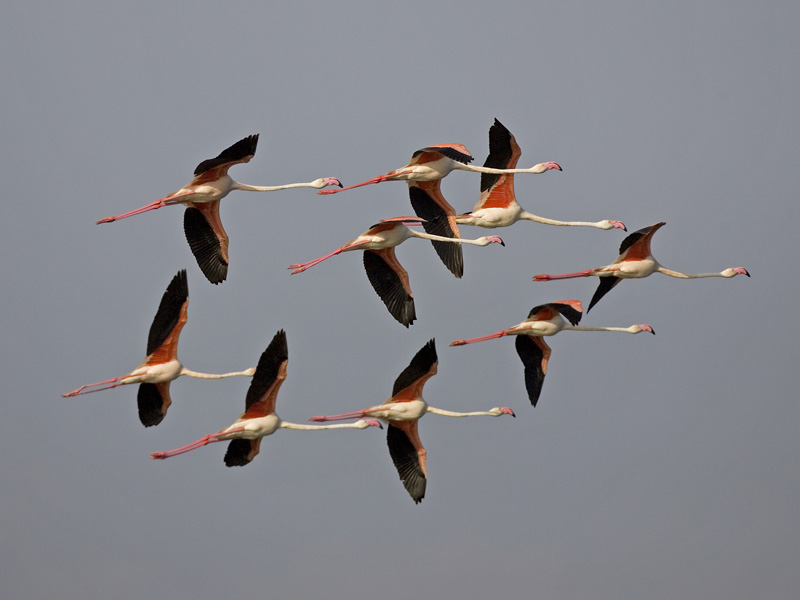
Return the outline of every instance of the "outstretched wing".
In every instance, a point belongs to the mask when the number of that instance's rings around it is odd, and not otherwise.
[[[440,180],[426,182],[419,182],[409,181],[409,195],[412,206],[417,216],[425,220],[421,223],[428,234],[451,238],[460,238],[460,234],[456,220],[456,214],[453,208],[443,197],[440,190]],[[457,278],[461,278],[463,274],[463,253],[461,244],[430,240],[443,263]]]
[[[438,154],[446,157],[463,164],[469,164],[474,159],[466,147],[460,144],[442,144],[426,147],[415,151],[412,155],[412,159],[407,166],[438,160],[439,156],[424,156],[427,154]]]
[[[245,413],[239,418],[244,419],[263,417],[274,412],[278,392],[283,382],[286,378],[288,361],[288,350],[286,334],[284,330],[279,330],[261,356],[246,396],[246,402]]]
[[[262,438],[251,439],[253,440],[243,439],[234,439],[230,441],[224,459],[225,464],[229,467],[238,466],[243,466],[251,462],[259,452]]]
[[[155,384],[149,383],[140,383],[137,395],[138,412],[141,423],[146,427],[158,425],[164,418],[171,403],[169,391],[169,381]]]
[[[551,353],[551,349],[542,338],[525,335],[517,335],[515,343],[517,352],[524,366],[524,375],[525,385],[531,404],[535,407],[538,401],[547,370],[548,361]]]
[[[249,162],[255,153],[259,137],[259,134],[253,134],[237,142],[220,153],[217,157],[202,161],[196,168],[194,172],[195,177],[190,185],[195,185],[203,183],[205,181],[215,180],[226,174],[229,168],[236,164]]]
[[[599,284],[591,300],[587,309],[587,314],[595,304],[614,287],[622,280],[622,278],[611,276],[599,277]]]
[[[188,286],[186,270],[181,270],[172,279],[161,299],[158,310],[149,331],[146,356],[151,355],[163,345],[171,336],[176,347],[180,332],[186,321],[186,308],[188,304]]]
[[[483,167],[498,169],[515,169],[521,155],[521,151],[514,137],[496,118],[489,131],[489,153]],[[516,202],[514,187],[514,174],[495,174],[481,173],[481,196],[472,212],[485,208],[506,208]]]
[[[391,421],[387,427],[387,442],[392,460],[399,474],[401,481],[415,503],[419,503],[424,498],[427,480],[426,457],[426,452],[422,445],[418,435],[418,421]]]
[[[216,201],[186,207],[184,215],[184,229],[187,241],[200,269],[211,283],[218,284],[226,279],[228,268],[228,238],[221,223],[219,216],[219,207],[220,203]]]
[[[386,306],[392,316],[399,322],[407,327],[416,319],[413,295],[411,291],[407,273],[397,260],[393,248],[388,248],[381,250],[365,250],[363,258],[364,266],[369,280],[374,289]]]
[[[534,320],[538,321],[549,320],[556,316],[557,312],[565,318],[573,325],[577,325],[580,321],[582,314],[582,305],[580,301],[576,300],[566,300],[562,301],[538,305],[532,308],[526,320]]]
[[[620,256],[617,260],[625,259],[628,260],[640,260],[646,258],[651,255],[650,245],[653,234],[659,229],[667,223],[660,222],[635,231],[624,238],[620,246],[619,251]]]
[[[438,359],[435,346],[435,340],[431,339],[428,343],[419,350],[408,365],[398,377],[395,382],[393,388],[391,401],[396,401],[404,399],[412,399],[421,395],[422,387],[429,378],[436,374],[438,366]],[[408,389],[410,393],[400,394]],[[408,398],[397,398],[401,395]]]

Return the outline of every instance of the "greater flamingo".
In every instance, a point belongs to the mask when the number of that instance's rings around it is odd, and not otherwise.
[[[455,412],[436,408],[427,404],[422,395],[425,382],[437,373],[438,359],[435,347],[435,340],[432,339],[417,353],[406,368],[395,381],[391,397],[381,405],[373,406],[357,412],[335,415],[311,417],[311,421],[327,421],[369,417],[378,418],[387,423],[387,441],[391,457],[404,486],[415,503],[419,503],[425,495],[427,478],[426,453],[418,434],[418,420],[428,412],[449,417],[489,416],[496,417],[505,414],[515,416],[514,412],[508,407],[495,407],[487,411],[465,412]]]
[[[342,186],[337,178],[322,178],[306,183],[297,183],[278,186],[253,186],[237,182],[228,175],[228,171],[233,165],[249,162],[255,154],[259,136],[255,134],[243,139],[221,152],[217,157],[201,162],[194,171],[194,179],[178,191],[132,211],[99,220],[98,224],[111,222],[174,204],[183,204],[187,207],[184,216],[184,229],[187,240],[201,270],[211,283],[218,284],[226,279],[228,266],[228,237],[222,225],[219,214],[219,203],[230,191],[237,190],[267,192],[302,187],[321,188],[331,185]]]
[[[385,181],[431,181],[438,180],[446,176],[453,170],[460,170],[493,174],[516,173],[525,173],[540,174],[552,169],[562,170],[556,162],[544,162],[527,169],[500,169],[474,166],[469,164],[473,158],[467,149],[462,144],[441,144],[423,148],[414,152],[410,161],[405,167],[393,170],[385,174],[363,182],[337,190],[323,190],[317,193],[324,195],[336,193],[354,188]]]
[[[593,327],[577,326],[582,316],[582,306],[579,300],[564,300],[556,302],[535,306],[530,312],[526,320],[510,328],[477,338],[453,341],[450,346],[459,346],[510,335],[516,335],[516,350],[524,366],[525,385],[531,404],[536,407],[547,370],[551,349],[541,336],[551,336],[563,330],[582,331],[609,331],[636,334],[642,332],[656,333],[648,324],[632,325],[626,328],[620,327]]]
[[[207,435],[195,442],[170,451],[151,453],[151,459],[164,459],[193,450],[211,443],[227,440],[231,440],[223,461],[228,467],[245,465],[251,462],[259,452],[261,440],[281,428],[310,431],[334,429],[365,429],[369,427],[382,427],[376,419],[363,419],[351,424],[319,426],[292,423],[281,419],[275,412],[276,401],[279,389],[286,378],[288,359],[288,351],[285,331],[280,329],[262,354],[246,396],[245,412],[231,425],[216,433]]]
[[[126,375],[95,383],[85,385],[61,396],[70,397],[109,389],[124,385],[139,383],[137,398],[139,417],[145,427],[157,425],[163,420],[171,403],[169,387],[171,381],[183,375],[205,379],[216,379],[237,376],[252,376],[256,370],[251,368],[244,371],[221,374],[210,374],[191,371],[183,366],[177,358],[177,348],[180,334],[187,320],[188,300],[188,288],[186,271],[181,269],[171,281],[162,297],[158,310],[149,331],[147,347],[147,355],[139,367]]]
[[[503,240],[496,236],[486,236],[473,240],[460,238],[456,239],[414,231],[407,224],[416,224],[420,220],[407,217],[385,220],[373,226],[353,240],[324,256],[304,263],[291,264],[292,274],[297,274],[335,255],[352,250],[364,250],[364,266],[371,284],[394,318],[406,327],[413,323],[416,317],[413,297],[407,272],[400,264],[395,255],[394,247],[412,237],[453,243],[486,246],[492,243],[504,244]]]
[[[454,216],[456,224],[475,225],[488,228],[507,227],[520,220],[527,220],[550,225],[563,226],[577,226],[592,227],[605,230],[616,228],[627,230],[621,221],[605,220],[594,222],[572,221],[560,221],[537,216],[524,210],[516,201],[514,187],[514,175],[512,171],[505,173],[485,173],[481,175],[481,196],[471,213]],[[521,154],[520,148],[511,132],[496,119],[489,131],[489,154],[483,166],[506,171],[514,169]]]
[[[590,302],[587,312],[606,294],[623,279],[632,279],[643,278],[657,272],[676,278],[687,279],[714,277],[730,278],[742,274],[750,277],[749,272],[743,267],[727,268],[720,272],[695,274],[687,274],[665,268],[654,259],[651,253],[651,240],[655,232],[663,226],[666,222],[660,222],[636,231],[627,236],[620,245],[618,258],[612,263],[606,266],[573,273],[552,275],[540,274],[533,277],[533,281],[546,281],[571,278],[594,276],[600,277],[600,283]]]

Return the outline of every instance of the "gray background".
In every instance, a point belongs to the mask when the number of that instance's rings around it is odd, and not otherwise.
[[[0,24],[2,95],[2,361],[0,594],[5,598],[198,598],[239,596],[353,598],[794,598],[800,586],[796,278],[799,4],[791,2],[299,2],[295,3],[139,2],[7,3]],[[754,277],[682,281],[660,276],[620,284],[583,320],[584,325],[652,324],[657,336],[565,332],[550,340],[553,353],[540,404],[530,407],[512,340],[449,349],[450,340],[489,333],[522,321],[534,304],[569,298],[589,302],[596,278],[533,284],[530,276],[596,267],[613,261],[624,232],[521,223],[499,231],[508,247],[465,248],[465,277],[456,281],[425,242],[411,240],[397,250],[414,290],[419,320],[408,331],[393,321],[369,285],[358,253],[340,256],[295,277],[285,267],[333,250],[383,217],[412,214],[405,183],[386,183],[324,198],[307,189],[267,194],[232,193],[222,204],[222,218],[231,240],[229,281],[212,287],[199,271],[182,233],[182,209],[172,207],[101,227],[95,220],[136,208],[185,185],[197,164],[250,133],[262,134],[255,159],[231,171],[236,180],[265,186],[335,176],[350,185],[403,165],[415,149],[434,143],[463,142],[481,165],[487,153],[487,131],[495,116],[511,129],[523,149],[520,167],[555,159],[565,171],[517,176],[517,198],[529,212],[566,220],[622,219],[631,231],[664,219],[652,249],[664,266],[691,273],[744,265]],[[457,411],[511,405],[519,418],[452,420],[430,415],[419,424],[429,463],[428,497],[416,507],[400,485],[381,431],[281,432],[263,441],[261,455],[242,470],[223,466],[224,443],[159,463],[147,458],[230,424],[243,408],[247,379],[173,382],[173,406],[161,426],[144,430],[136,416],[135,385],[69,400],[59,396],[79,385],[126,373],[142,361],[149,326],[164,288],[179,268],[188,268],[191,303],[179,355],[190,369],[215,372],[251,367],[278,328],[289,333],[289,375],[277,403],[282,418],[302,422],[311,415],[354,410],[385,400],[397,375],[426,340],[436,337],[440,372],[424,389],[430,404]],[[479,176],[456,171],[442,182],[443,193],[459,211],[469,211],[478,197]],[[463,235],[476,238],[488,231],[464,227]]]

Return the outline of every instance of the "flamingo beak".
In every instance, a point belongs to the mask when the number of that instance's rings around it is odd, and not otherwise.
[[[382,425],[379,420],[375,419],[365,419],[366,423],[371,427],[378,427],[379,429],[383,429]]]
[[[649,332],[655,335],[655,332],[652,327],[646,324],[641,324],[643,325],[639,325],[640,329],[643,331]]]
[[[500,409],[502,414],[507,414],[515,418],[516,416],[512,409],[508,407],[501,407]]]
[[[738,267],[733,269],[735,273],[739,274],[743,274],[747,276],[747,277],[751,277],[750,276],[749,272],[744,268]]]
[[[562,167],[557,163],[551,161],[544,164],[548,167],[548,170],[556,169],[560,171],[563,171]]]
[[[489,241],[492,243],[498,243],[502,246],[506,246],[503,240],[498,236],[488,236]]]
[[[627,229],[625,225],[620,221],[616,221],[612,220],[611,223],[613,228],[617,228],[622,229],[622,230],[627,232]]]

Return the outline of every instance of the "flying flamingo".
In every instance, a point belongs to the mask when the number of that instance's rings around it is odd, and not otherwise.
[[[216,433],[207,435],[197,441],[171,451],[151,453],[151,459],[164,459],[193,450],[211,443],[227,440],[231,440],[223,461],[228,467],[245,465],[252,461],[259,451],[262,438],[275,432],[281,428],[311,431],[334,429],[364,429],[368,427],[382,427],[376,419],[363,419],[351,424],[319,426],[292,423],[281,419],[275,412],[276,399],[280,388],[286,378],[288,359],[288,351],[285,330],[279,330],[261,356],[246,396],[246,411],[231,425]]]
[[[183,204],[187,207],[184,216],[184,228],[187,240],[201,270],[211,283],[218,284],[226,279],[228,266],[228,237],[222,225],[219,214],[219,203],[230,191],[237,190],[267,192],[302,187],[321,188],[331,185],[342,186],[337,178],[322,178],[306,183],[297,183],[278,186],[253,186],[237,182],[228,175],[228,171],[233,165],[249,162],[255,153],[259,135],[255,134],[241,140],[220,153],[217,157],[201,162],[194,171],[194,179],[178,191],[132,211],[99,220],[98,224],[111,222],[174,204]]]
[[[356,238],[332,252],[319,258],[303,263],[292,264],[288,268],[293,269],[292,274],[297,274],[335,255],[352,250],[364,250],[364,266],[371,284],[394,318],[406,327],[413,323],[416,317],[413,297],[407,272],[400,264],[395,255],[394,247],[412,237],[461,244],[484,246],[494,243],[505,245],[502,239],[497,236],[485,236],[474,240],[466,239],[455,239],[414,231],[406,224],[416,224],[421,220],[408,217],[385,220],[373,226]]]
[[[632,279],[643,278],[657,272],[676,278],[689,279],[711,277],[719,277],[730,278],[740,274],[750,277],[749,272],[743,267],[727,268],[720,272],[695,274],[686,274],[663,267],[652,256],[650,247],[652,237],[657,230],[664,226],[666,222],[659,222],[634,232],[627,236],[622,242],[619,249],[620,254],[614,262],[606,266],[573,273],[553,275],[541,274],[533,276],[533,281],[546,281],[560,279],[594,276],[600,277],[600,283],[590,302],[587,312],[607,293],[623,279]]]
[[[427,480],[426,453],[418,434],[418,420],[428,412],[450,417],[489,416],[496,417],[505,414],[515,416],[513,411],[507,407],[495,407],[487,411],[468,412],[464,413],[444,410],[428,405],[422,397],[424,383],[437,373],[438,360],[433,338],[415,355],[411,362],[395,381],[391,397],[381,405],[373,406],[357,412],[336,415],[311,417],[310,421],[327,421],[369,417],[379,418],[388,424],[387,433],[387,441],[391,457],[405,488],[417,504],[424,498]]]
[[[562,170],[556,162],[544,162],[527,169],[501,169],[473,166],[469,164],[473,159],[466,147],[460,144],[440,144],[423,148],[413,153],[411,161],[404,167],[393,170],[385,174],[363,182],[337,190],[321,190],[318,194],[326,195],[384,181],[431,181],[438,180],[446,176],[453,170],[460,170],[491,174],[524,173],[540,174],[552,169]]]
[[[216,379],[237,376],[252,376],[256,370],[251,368],[244,371],[221,374],[211,374],[195,372],[185,368],[177,358],[177,348],[180,334],[187,320],[188,298],[188,288],[186,270],[181,270],[174,277],[165,291],[149,332],[147,347],[147,355],[139,367],[126,375],[95,383],[85,385],[62,396],[70,397],[99,391],[136,383],[140,384],[137,396],[139,417],[145,427],[157,425],[163,420],[171,403],[169,385],[171,381],[183,375],[205,379]]]
[[[576,226],[593,227],[605,230],[616,228],[627,230],[621,221],[605,220],[594,222],[572,221],[560,221],[537,216],[526,211],[517,203],[514,190],[514,171],[502,174],[485,173],[481,175],[481,196],[471,213],[452,217],[457,224],[475,225],[488,228],[507,227],[520,220],[527,220],[550,225],[563,226]],[[489,131],[489,154],[483,166],[489,168],[507,170],[514,169],[521,154],[520,148],[511,132],[496,119]]]
[[[644,331],[655,334],[652,327],[646,324],[632,325],[626,328],[620,327],[593,327],[577,326],[582,316],[582,306],[579,300],[564,300],[556,302],[535,306],[530,312],[526,320],[510,328],[477,338],[453,341],[450,346],[458,346],[511,335],[516,335],[516,350],[524,366],[525,385],[531,404],[536,407],[547,370],[551,349],[541,336],[551,336],[563,330],[582,331],[609,331],[636,334]]]

